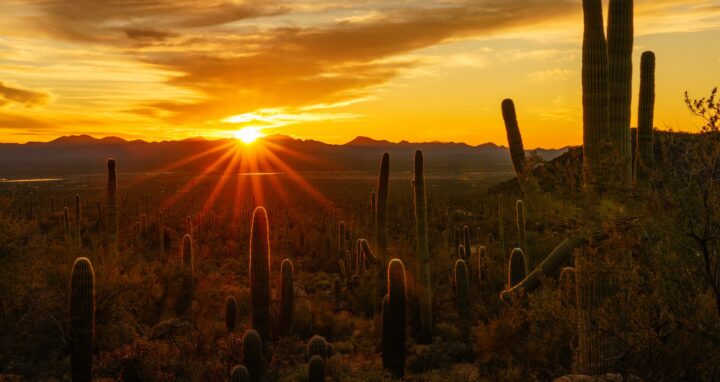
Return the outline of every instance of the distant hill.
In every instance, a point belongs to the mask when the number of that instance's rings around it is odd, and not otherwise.
[[[94,138],[88,135],[62,136],[50,142],[31,142],[24,144],[0,144],[0,176],[50,175],[90,173],[100,173],[104,171],[106,158],[116,157],[119,168],[127,172],[181,171],[194,172],[204,170],[219,160],[216,171],[222,171],[234,156],[250,162],[254,160],[253,171],[283,171],[283,166],[276,164],[280,160],[296,171],[371,171],[377,169],[382,152],[391,153],[391,168],[395,171],[411,171],[412,155],[417,148],[424,149],[427,170],[498,172],[510,172],[512,168],[507,148],[490,143],[473,146],[462,143],[427,142],[413,143],[404,141],[397,143],[365,137],[358,137],[343,145],[334,145],[312,140],[302,140],[280,135],[268,136],[251,146],[245,146],[233,139],[208,140],[203,138],[192,138],[176,141],[148,142],[141,140],[128,141],[118,137]],[[531,150],[544,159],[549,160],[565,152],[568,148]],[[249,154],[253,151],[271,153],[267,155]]]

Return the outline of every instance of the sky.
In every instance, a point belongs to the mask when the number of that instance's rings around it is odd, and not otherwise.
[[[241,128],[257,128],[264,134],[281,134],[339,144],[361,135],[393,141],[453,141],[474,144],[507,142],[499,105],[504,98],[514,99],[525,146],[552,148],[582,143],[581,73],[582,13],[580,0],[133,0],[1,0],[0,5],[0,142],[48,141],[62,135],[85,134],[157,141],[200,136],[209,138],[234,137]],[[695,131],[700,123],[688,113],[683,101],[684,92],[699,98],[720,84],[720,0],[635,0],[635,23],[633,111],[637,109],[639,58],[644,50],[653,50],[657,56],[655,125],[662,129]]]

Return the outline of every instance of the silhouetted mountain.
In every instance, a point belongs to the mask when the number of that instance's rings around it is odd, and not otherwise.
[[[411,171],[413,152],[419,148],[424,149],[427,170],[497,172],[511,172],[512,168],[507,148],[490,143],[474,146],[463,143],[449,143],[435,142],[417,143],[405,142],[395,143],[360,136],[345,144],[335,145],[312,140],[302,140],[280,135],[269,136],[250,146],[246,146],[233,139],[208,140],[203,138],[190,138],[178,141],[147,142],[142,140],[127,141],[121,138],[109,137],[99,139],[86,135],[60,137],[50,142],[32,142],[24,144],[0,144],[0,176],[99,173],[104,171],[106,158],[115,157],[122,171],[133,172],[181,171],[201,171],[218,162],[215,171],[223,171],[235,156],[252,163],[252,171],[284,171],[280,161],[296,171],[374,171],[378,166],[382,153],[388,151],[391,155],[391,167],[393,171]],[[545,159],[551,159],[565,152],[564,149],[536,150],[537,154]]]

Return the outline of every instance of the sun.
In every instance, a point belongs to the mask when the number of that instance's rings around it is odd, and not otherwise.
[[[234,133],[235,137],[241,141],[246,144],[250,144],[254,142],[259,138],[265,136],[261,132],[259,128],[255,127],[246,127],[239,130]]]

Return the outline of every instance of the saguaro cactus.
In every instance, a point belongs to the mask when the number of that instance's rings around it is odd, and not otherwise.
[[[468,260],[470,258],[471,254],[471,244],[470,231],[468,226],[463,226],[462,233],[463,231],[463,244],[465,251],[464,257],[463,258],[464,260]]]
[[[229,295],[231,296],[227,296],[225,305],[226,309],[225,308],[226,316],[226,329],[228,333],[234,332],[237,320],[237,302],[234,296]]]
[[[522,249],[518,248],[514,248],[511,253],[508,266],[508,270],[507,287],[508,289],[520,283],[526,277],[527,273],[526,260]]]
[[[116,256],[118,248],[118,210],[116,197],[117,189],[116,162],[114,158],[110,158],[107,162],[107,196],[106,200],[107,206],[107,221],[108,253]]]
[[[189,234],[185,234],[183,237],[181,255],[181,260],[185,270],[190,272],[190,276],[194,277],[194,252],[193,239]]]
[[[81,206],[80,197],[78,193],[75,197],[75,230],[74,234],[78,249],[82,248],[81,224],[82,215],[81,210]]]
[[[281,291],[280,299],[279,326],[280,333],[286,333],[291,329],[293,321],[294,303],[294,284],[293,263],[288,259],[284,259],[281,264],[281,283],[280,287]]]
[[[245,332],[242,339],[243,363],[248,370],[251,382],[258,382],[262,381],[262,376],[264,371],[263,358],[263,343],[261,337],[257,331],[250,329]]]
[[[504,99],[501,104],[501,108],[506,130],[512,163],[518,179],[522,187],[522,180],[525,176],[525,172],[527,167],[525,153],[522,138],[518,124],[516,114],[514,103],[511,99]]]
[[[613,154],[617,155],[617,163],[618,179],[624,187],[629,186],[632,178],[632,156],[630,128],[631,109],[633,30],[633,0],[610,0],[608,13],[607,42],[609,77],[609,140],[613,150]]]
[[[325,382],[325,362],[323,358],[318,355],[311,357],[308,363],[308,382]]]
[[[345,221],[340,221],[338,224],[337,244],[337,248],[338,252],[341,256],[344,255],[345,251],[347,247],[346,242],[345,225]]]
[[[527,247],[526,232],[526,226],[525,211],[524,204],[522,200],[517,200],[516,205],[516,223],[518,234],[518,240],[519,248],[522,249],[524,256],[526,269],[530,269],[530,264],[528,251]]]
[[[164,255],[165,253],[164,227],[164,222],[163,213],[159,211],[158,218],[158,227],[159,243],[159,247],[160,255]]]
[[[252,319],[252,326],[260,335],[263,341],[267,341],[269,337],[270,305],[270,259],[269,236],[269,226],[267,212],[264,207],[257,207],[254,211],[253,216],[250,241],[249,262],[249,275],[251,295]]]
[[[645,51],[641,57],[641,68],[640,89],[638,111],[636,169],[637,179],[639,183],[647,183],[653,168],[654,162],[654,147],[653,141],[655,90],[655,57],[654,53],[650,51]]]
[[[606,159],[604,156],[609,138],[609,76],[607,47],[603,25],[602,0],[583,0],[584,24],[584,31],[582,55],[583,121],[583,159],[584,181],[586,189],[592,190],[603,184],[602,178]]]
[[[378,185],[376,208],[376,223],[375,225],[376,249],[377,254],[381,261],[386,262],[388,242],[387,241],[387,225],[388,203],[389,175],[389,164],[390,158],[388,153],[384,153],[381,163]]]
[[[71,231],[70,224],[69,211],[67,207],[64,207],[63,212],[63,226],[65,239],[68,243],[71,235],[70,229]]]
[[[460,329],[465,339],[470,340],[470,333],[471,311],[469,293],[469,271],[466,263],[463,259],[458,259],[455,264],[454,271],[455,297],[456,306],[458,314],[458,320]]]
[[[176,313],[180,315],[185,313],[192,305],[194,290],[194,253],[192,239],[187,233],[183,237],[181,252],[181,267],[180,274],[182,285],[181,295],[178,297],[176,308]]]
[[[412,182],[414,189],[417,241],[417,283],[418,281],[417,293],[420,306],[420,332],[418,338],[420,342],[427,343],[431,341],[432,327],[432,294],[431,279],[429,261],[429,248],[427,230],[427,206],[424,175],[424,167],[423,154],[421,150],[415,151],[414,166],[414,178]]]
[[[70,323],[70,336],[72,340],[71,367],[72,382],[90,382],[92,378],[92,352],[94,335],[95,315],[95,284],[93,267],[89,259],[82,257],[75,260],[72,270],[70,286],[70,303],[69,307]]]
[[[383,365],[385,369],[390,371],[393,378],[402,378],[404,374],[406,351],[405,346],[406,314],[407,316],[406,305],[406,286],[405,271],[403,263],[398,259],[393,259],[388,266],[388,294],[387,313],[383,312]]]
[[[233,382],[250,382],[250,375],[248,370],[245,366],[239,365],[237,365],[232,369],[231,374],[230,381]]]
[[[327,359],[328,355],[328,344],[325,338],[319,335],[315,335],[308,341],[307,348],[307,352],[308,358],[312,358],[314,356],[320,356],[323,360]]]

